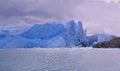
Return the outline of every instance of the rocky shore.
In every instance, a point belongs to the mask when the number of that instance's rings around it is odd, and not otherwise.
[[[100,42],[95,45],[94,48],[120,48],[120,37],[116,38],[115,38],[109,41]]]

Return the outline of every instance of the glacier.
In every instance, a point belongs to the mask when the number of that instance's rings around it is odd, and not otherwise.
[[[0,26],[0,48],[39,48],[37,47],[42,48],[57,48],[55,47],[62,48],[66,47],[68,48],[77,47],[75,46],[79,47],[83,47],[92,46],[99,42],[107,41],[112,39],[113,37],[110,35],[104,34],[100,34],[91,36],[87,36],[86,31],[87,30],[83,28],[83,23],[81,21],[77,21],[71,20],[65,23],[57,22],[49,22],[41,24],[35,24],[29,25],[27,26],[28,25],[23,26],[25,25],[20,25],[20,27],[17,23],[16,27],[17,27],[16,31],[14,28],[15,28],[15,24],[11,27],[14,29],[14,33],[9,30],[6,28],[5,29],[6,24],[3,29],[3,27],[1,28]],[[18,33],[19,32],[21,28],[25,30],[23,31],[22,29],[22,32]],[[7,27],[11,28],[10,26],[12,25],[7,25]],[[25,28],[26,27],[26,30]]]
[[[96,34],[91,36],[87,36],[88,38],[89,46],[93,46],[100,42],[109,41],[117,37],[113,35],[109,35],[105,33],[100,33],[102,34]]]

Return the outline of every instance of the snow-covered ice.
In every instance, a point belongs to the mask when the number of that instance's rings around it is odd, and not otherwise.
[[[102,49],[84,48],[49,48],[51,49],[43,48],[33,48],[31,49],[0,49],[0,71],[119,71],[120,69],[120,61],[119,63],[120,57],[120,50],[118,49]]]

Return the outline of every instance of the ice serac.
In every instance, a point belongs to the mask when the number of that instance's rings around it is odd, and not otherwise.
[[[77,31],[76,36],[77,40],[79,40],[81,42],[77,45],[82,44],[82,46],[88,46],[88,40],[86,32],[86,28],[84,31],[83,26],[83,25],[81,21],[78,21],[78,23],[76,27],[76,33]]]
[[[65,38],[68,40],[66,40],[68,45],[71,46],[80,46],[78,45],[83,46],[87,46],[87,39],[86,32],[83,28],[82,23],[81,21],[75,22],[74,20],[70,20],[70,21],[66,23],[65,27],[67,28],[67,36],[69,36]]]
[[[76,34],[75,27],[76,23],[72,20],[70,21],[68,21],[65,25],[66,30],[67,28],[65,39],[67,47],[68,46],[74,45],[75,38]],[[67,37],[66,38],[66,36],[67,36]]]

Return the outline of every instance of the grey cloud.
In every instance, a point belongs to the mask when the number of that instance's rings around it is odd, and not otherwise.
[[[13,17],[28,16],[35,16],[43,18],[49,18],[54,17],[56,19],[64,19],[64,17],[72,17],[74,16],[73,12],[75,11],[75,8],[78,2],[79,2],[79,4],[84,0],[51,0],[53,1],[49,0],[1,0],[0,3],[0,17],[5,18]]]

